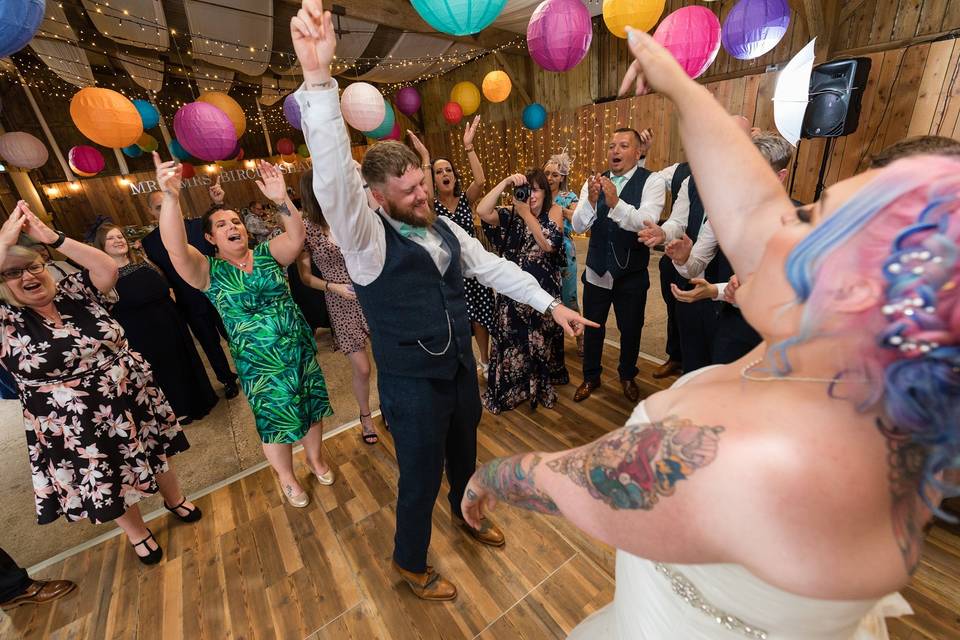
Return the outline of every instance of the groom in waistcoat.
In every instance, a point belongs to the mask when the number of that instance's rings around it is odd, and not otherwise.
[[[488,252],[457,225],[433,213],[429,158],[418,156],[400,142],[379,142],[366,153],[361,168],[363,182],[354,167],[349,137],[341,114],[337,83],[329,75],[336,42],[329,12],[323,13],[319,1],[304,0],[308,24],[298,16],[291,23],[292,38],[303,69],[304,85],[295,95],[301,109],[303,131],[315,166],[313,187],[333,235],[341,249],[359,301],[368,322],[377,369],[381,410],[393,436],[400,471],[393,567],[417,596],[426,600],[453,600],[457,588],[427,564],[434,506],[445,468],[450,487],[449,498],[452,521],[474,539],[490,546],[503,546],[504,534],[487,519],[475,530],[463,520],[460,505],[476,462],[476,433],[482,410],[464,291],[464,278],[472,278],[506,296],[551,315],[571,336],[580,332],[586,320],[560,303],[517,265]],[[369,207],[364,188],[368,187],[380,208]]]
[[[586,329],[584,336],[583,382],[574,395],[575,402],[584,401],[601,383],[601,363],[607,318],[612,304],[620,334],[619,377],[624,395],[632,402],[638,402],[639,392],[635,380],[649,279],[649,248],[638,241],[637,233],[649,225],[657,225],[664,206],[666,189],[662,180],[640,165],[643,148],[640,134],[632,128],[619,128],[613,135],[608,146],[608,170],[599,175],[591,176],[584,185],[571,223],[578,234],[591,230],[583,280],[583,315],[600,326]]]

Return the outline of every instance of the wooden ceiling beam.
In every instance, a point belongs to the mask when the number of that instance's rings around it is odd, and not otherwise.
[[[804,20],[807,26],[809,35],[817,38],[816,51],[816,62],[822,62],[828,59],[832,48],[833,32],[836,20],[835,15],[836,3],[829,0],[790,0],[789,3]]]

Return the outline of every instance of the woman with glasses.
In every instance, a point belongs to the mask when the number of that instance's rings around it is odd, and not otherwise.
[[[145,524],[136,503],[159,490],[166,506],[180,521],[193,522],[201,518],[200,510],[186,500],[167,458],[190,447],[165,396],[155,385],[151,368],[137,352],[130,350],[123,329],[110,314],[119,269],[111,257],[100,250],[68,238],[44,225],[21,200],[0,229],[0,365],[11,374],[19,387],[39,525],[52,522],[62,516],[69,521],[88,519],[95,524],[116,520],[144,564],[154,564],[162,558],[162,551]],[[15,244],[22,232],[35,241],[55,248],[85,269],[56,283],[37,252]]]

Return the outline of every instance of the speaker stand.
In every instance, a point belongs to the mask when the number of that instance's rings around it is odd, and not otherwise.
[[[824,149],[814,196],[814,203],[820,199],[823,190],[825,174],[831,150],[833,138],[827,137]]]

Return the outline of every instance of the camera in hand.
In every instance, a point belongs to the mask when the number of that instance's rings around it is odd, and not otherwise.
[[[529,184],[522,184],[515,187],[514,192],[514,198],[518,201],[523,202],[527,202],[530,196],[531,191]]]

